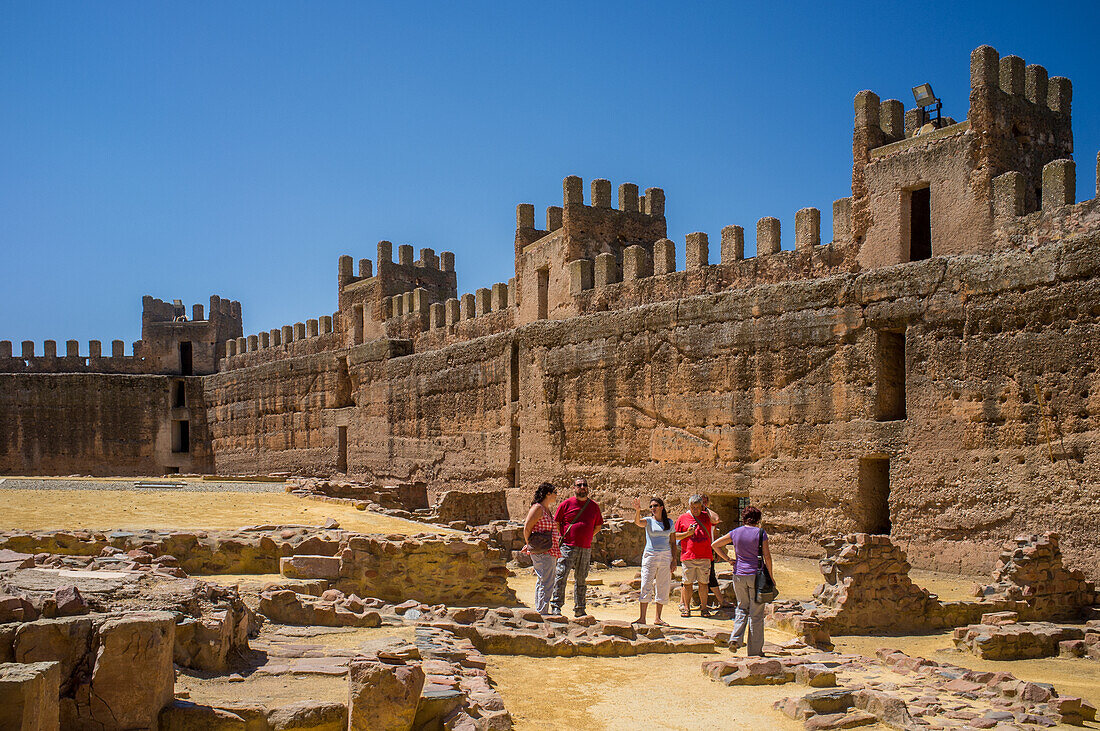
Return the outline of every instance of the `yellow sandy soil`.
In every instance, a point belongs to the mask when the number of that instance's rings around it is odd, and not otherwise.
[[[791,686],[728,687],[705,677],[701,672],[701,663],[721,655],[673,654],[620,658],[534,658],[489,656],[489,671],[519,729],[668,729],[802,729],[802,725],[772,710],[771,704],[798,691]]]
[[[336,518],[342,528],[359,532],[413,534],[423,532],[450,532],[438,527],[355,509],[351,506],[299,498],[286,493],[231,492],[187,492],[140,490],[0,490],[0,529],[46,530],[51,529],[99,529],[186,528],[226,529],[261,524],[324,525],[326,518]]]
[[[491,673],[519,729],[554,728],[619,729],[637,728],[688,729],[717,727],[733,729],[780,729],[801,727],[770,708],[773,701],[808,690],[790,686],[728,688],[703,676],[700,667],[705,660],[733,656],[725,651],[717,655],[649,655],[631,658],[557,658],[489,657]],[[1100,664],[1088,660],[1055,658],[993,663],[953,649],[949,632],[926,636],[834,638],[836,650],[873,656],[879,648],[888,647],[942,662],[979,670],[1005,670],[1027,680],[1052,683],[1060,693],[1082,696],[1095,704],[1100,702]],[[776,580],[786,598],[808,598],[822,579],[815,560],[775,556]],[[914,570],[913,581],[946,599],[968,598],[974,583],[981,578]],[[678,587],[674,585],[674,596],[662,617],[673,625],[729,630],[732,621],[700,618],[696,609],[691,618],[681,618],[677,607]],[[509,581],[520,600],[531,607],[534,603],[534,575],[524,569]],[[637,603],[588,609],[598,619],[631,620],[637,618]],[[611,587],[635,577],[636,567],[593,572],[589,575]],[[791,636],[771,629],[765,631],[767,641],[782,642]],[[572,610],[572,586],[568,588],[566,610]]]

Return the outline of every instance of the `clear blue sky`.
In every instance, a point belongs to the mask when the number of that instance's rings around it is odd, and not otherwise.
[[[1100,66],[1097,3],[871,3],[865,5],[741,3],[614,3],[18,2],[0,2],[0,251],[0,340],[64,340],[138,340],[142,295],[206,303],[210,293],[241,300],[249,334],[334,311],[337,256],[374,257],[378,239],[455,251],[460,292],[508,280],[513,268],[514,206],[529,201],[539,213],[560,202],[562,177],[596,178],[665,188],[670,236],[682,251],[684,233],[700,230],[716,239],[723,224],[742,224],[751,242],[757,218],[772,214],[782,220],[784,248],[792,248],[794,211],[809,205],[820,207],[827,240],[831,201],[850,194],[852,99],[864,87],[911,104],[910,86],[930,80],[949,114],[961,120],[968,110],[968,53],[983,42],[1072,79],[1079,200],[1092,197],[1100,135]]]

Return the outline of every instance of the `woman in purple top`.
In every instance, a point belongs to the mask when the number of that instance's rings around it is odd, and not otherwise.
[[[712,547],[719,556],[734,565],[734,575],[733,586],[737,604],[732,632],[729,644],[731,650],[736,651],[742,646],[747,627],[748,642],[747,649],[749,656],[763,656],[764,635],[763,630],[765,604],[755,602],[755,578],[758,567],[762,539],[763,560],[768,569],[772,573],[772,562],[767,533],[759,526],[762,511],[750,504],[742,512],[742,525],[713,542]],[[731,544],[736,556],[731,560],[726,549]]]

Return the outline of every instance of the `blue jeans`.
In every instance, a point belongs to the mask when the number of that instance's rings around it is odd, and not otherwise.
[[[538,612],[545,615],[549,613],[550,600],[554,590],[556,575],[556,567],[557,559],[548,552],[539,554],[532,554],[531,558],[536,577],[535,607]]]
[[[737,604],[730,641],[731,646],[744,644],[744,637],[747,629],[748,641],[747,650],[748,656],[762,656],[764,640],[764,615],[766,604],[755,602],[755,575],[744,576],[736,574],[733,578],[733,587]]]
[[[575,575],[574,609],[576,615],[584,614],[586,610],[586,580],[591,558],[591,548],[582,548],[561,543],[560,548],[562,554],[556,565],[554,590],[550,608],[552,614],[560,614],[565,598],[566,584],[570,571],[574,571]]]

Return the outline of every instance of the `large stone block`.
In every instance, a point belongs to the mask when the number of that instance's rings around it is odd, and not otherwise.
[[[350,662],[348,675],[349,689],[348,715],[349,719],[349,731],[409,731],[415,718],[420,695],[425,681],[424,671],[417,665],[383,663],[373,659],[355,658]]]
[[[74,669],[79,665],[88,652],[93,628],[92,620],[88,618],[60,618],[39,620],[20,625],[15,635],[14,650],[14,657],[17,662],[23,663],[58,662],[62,691],[67,692]]]
[[[340,575],[340,561],[338,557],[318,555],[294,555],[280,558],[280,573],[287,578],[298,579],[337,579]]]
[[[0,664],[0,729],[15,731],[57,731],[59,727],[59,695],[60,665],[56,662],[6,663]]]
[[[156,728],[161,709],[173,700],[174,686],[173,649],[176,617],[170,612],[151,611],[134,613],[104,622],[98,632],[98,647],[93,668],[87,702],[91,722],[86,726],[94,728],[94,722],[113,729]]]

